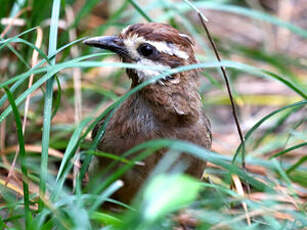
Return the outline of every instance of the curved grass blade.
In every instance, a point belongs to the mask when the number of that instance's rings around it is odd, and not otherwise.
[[[98,2],[103,2],[103,0],[87,0],[86,2],[78,12],[78,13],[75,18],[74,21],[74,23],[70,26],[74,28],[78,26],[80,22],[81,19],[85,16],[89,14],[90,12],[95,6]]]
[[[31,68],[31,67],[23,57],[11,44],[8,44],[8,48],[13,52],[11,53],[14,53],[19,60],[29,69]]]
[[[296,163],[286,170],[286,173],[289,174],[294,170],[296,169],[306,161],[307,161],[307,156],[303,156],[303,157],[299,159]]]
[[[307,145],[307,142],[305,142],[300,144],[299,144],[288,148],[275,154],[268,159],[270,159],[278,157],[284,155],[284,154],[296,149],[300,148]]]
[[[37,74],[42,73],[47,71],[48,69],[47,67],[43,67],[39,68],[39,66],[44,65],[42,64],[46,63],[46,60],[43,60],[26,72],[16,76],[10,79],[5,82],[0,84],[0,88],[3,88],[4,86],[8,86],[8,85],[20,80],[24,80],[32,74]],[[82,60],[94,57],[103,56],[109,55],[109,53],[95,53],[97,54],[92,54],[83,56],[69,61],[70,62],[75,62],[82,61]],[[55,57],[55,55],[59,53],[65,49],[66,48],[72,45],[85,39],[86,38],[82,38],[74,41],[63,46],[59,49],[53,54],[52,55],[48,55],[48,60],[49,60]],[[19,82],[16,86],[17,87],[23,82]],[[1,104],[3,99],[4,98],[1,98]],[[12,91],[12,87],[10,90]]]
[[[257,122],[246,134],[245,137],[246,142],[250,136],[251,136],[254,131],[256,131],[259,126],[260,126],[267,120],[276,114],[277,114],[287,109],[294,109],[296,108],[307,104],[307,100],[305,100],[289,105],[285,106],[270,113]],[[241,144],[240,144],[237,149],[232,161],[235,162],[236,158],[240,152],[242,147]]]
[[[159,174],[151,179],[145,188],[141,196],[139,196],[138,203],[141,199],[142,210],[142,214],[144,219],[145,225],[143,229],[147,229],[146,224],[150,226],[160,218],[176,211],[184,208],[191,204],[197,197],[201,188],[201,183],[196,179],[179,173],[177,174]]]
[[[288,111],[284,114],[282,114],[280,118],[279,117],[277,121],[273,126],[268,129],[266,129],[264,134],[253,143],[253,149],[257,148],[261,143],[269,134],[274,132],[276,130],[287,121],[288,118],[293,114],[294,114],[303,108],[303,106],[301,107],[297,107],[294,109]],[[300,122],[293,127],[293,129],[296,129],[300,124]]]
[[[307,99],[307,94],[304,93],[307,92],[307,88],[305,89],[300,89],[299,86],[296,86],[295,83],[292,82],[276,74],[266,70],[263,70],[263,72],[272,77],[278,80],[286,85],[293,90],[298,94],[304,98],[305,99]],[[302,86],[305,84],[299,84]]]
[[[225,157],[214,153],[208,150],[189,142],[183,141],[174,140],[166,139],[159,139],[155,140],[152,140],[141,144],[134,147],[121,156],[126,157],[136,153],[138,154],[137,156],[132,158],[130,163],[123,165],[110,176],[103,181],[99,186],[96,191],[98,193],[108,186],[112,182],[117,179],[133,166],[135,162],[141,161],[158,150],[164,148],[168,148],[175,151],[184,152],[205,161],[213,163],[222,167],[227,170],[231,174],[235,174],[241,177],[242,179],[256,188],[260,191],[274,191],[269,185],[264,184],[253,177],[247,174],[246,171],[239,168],[233,164],[224,159]],[[112,162],[106,170],[109,170],[114,167],[117,162]]]
[[[127,7],[129,6],[129,2],[125,0],[121,7],[114,12],[110,16],[106,22],[96,28],[95,29],[93,34],[105,34],[106,30],[115,23],[121,21],[121,17],[123,16],[123,12],[127,11]]]
[[[21,36],[26,34],[37,29],[37,27],[32,27],[34,28],[31,28],[13,37],[3,40],[0,41],[0,51],[3,48],[9,43],[13,40],[17,38],[21,37]]]
[[[125,158],[114,154],[98,151],[87,151],[84,153],[93,155],[106,158],[118,161],[122,163],[132,163],[132,161],[129,160]],[[133,162],[134,164],[137,164],[137,162]]]
[[[281,27],[286,28],[291,31],[305,38],[307,38],[307,31],[299,27],[294,25],[291,23],[283,21],[281,19],[259,11],[238,6],[222,4],[213,2],[198,1],[192,3],[198,8],[208,9],[227,12],[233,13],[246,16],[254,19],[264,21],[275,25]],[[181,3],[177,3],[177,6],[178,10],[176,13],[177,15],[180,11],[181,14],[186,12],[190,10],[190,8],[185,4]],[[170,12],[163,15],[159,18],[158,17],[157,21],[165,21],[169,19],[170,18],[175,16],[175,12]]]
[[[56,181],[59,181],[62,177],[65,170],[65,168],[72,157],[73,151],[77,147],[79,140],[79,138],[85,126],[89,123],[92,118],[87,118],[82,121],[75,130],[72,136],[71,137],[64,154],[63,158],[61,162],[60,168],[59,168],[57,176]]]
[[[153,22],[153,21],[149,15],[145,12],[144,11],[139,5],[138,3],[133,0],[128,0],[128,1],[141,15],[149,22]]]
[[[46,68],[43,68],[39,69],[37,68],[46,62],[46,60],[42,60],[41,62],[36,65],[31,69],[25,73],[19,75],[13,78],[12,78],[5,82],[1,84],[0,83],[0,88],[2,88],[5,86],[7,86],[12,83],[15,82],[13,86],[9,90],[13,93],[23,82],[26,78],[32,74],[37,74],[41,73],[46,72]],[[54,57],[54,56],[55,55],[63,50],[68,47],[74,44],[83,40],[85,39],[83,38],[76,40],[65,45],[58,49],[55,54],[47,57],[50,59]],[[7,99],[7,97],[5,94],[0,100],[0,107],[2,106]],[[93,55],[88,55],[91,57],[95,57],[102,54],[95,54]]]
[[[41,49],[37,47],[33,44],[23,39],[19,38],[15,38],[9,41],[11,42],[7,44],[14,43],[22,43],[27,45],[38,52],[40,55],[42,57],[50,64],[49,58],[47,56]]]
[[[101,204],[115,192],[120,188],[123,186],[123,182],[120,180],[118,180],[114,182],[100,195],[99,196],[91,206],[90,210],[89,211],[90,214],[94,212]]]
[[[28,177],[26,162],[26,156],[24,138],[22,130],[22,124],[21,120],[20,115],[13,97],[11,93],[8,88],[4,88],[5,91],[12,108],[15,119],[17,131],[19,147],[19,153],[21,164],[21,170],[24,178],[26,178]],[[30,225],[32,217],[31,217],[29,197],[29,189],[28,184],[25,179],[24,179],[23,180],[23,190],[25,218],[26,224],[27,229]]]
[[[151,66],[142,66],[134,64],[110,62],[80,61],[79,63],[76,59],[44,68],[38,70],[36,71],[41,72],[47,70],[48,72],[36,82],[20,96],[16,100],[16,104],[18,105],[25,99],[28,94],[32,92],[47,80],[52,77],[49,73],[55,74],[64,69],[71,68],[78,68],[101,67],[110,66],[115,67],[128,68],[143,69],[164,70],[165,72],[158,76],[142,84],[130,91],[127,95],[130,95],[148,84],[152,83],[166,76],[177,73],[190,70],[201,68],[214,68],[223,66],[228,68],[232,68],[244,71],[250,73],[254,74],[256,76],[267,78],[272,78],[277,80],[284,84],[289,88],[300,95],[304,98],[307,98],[307,95],[300,89],[295,86],[290,80],[286,80],[275,74],[267,74],[266,71],[260,71],[256,68],[245,64],[229,61],[201,63],[184,66],[179,67],[174,69],[166,70],[159,67]],[[9,106],[0,116],[0,124],[6,116],[11,112],[11,108]],[[19,75],[18,78],[25,78],[35,71],[29,71],[29,72]],[[81,57],[77,60],[80,60],[85,57]],[[0,87],[4,87],[0,83]]]
[[[109,214],[95,211],[91,213],[90,218],[93,220],[105,225],[117,226],[122,223],[122,220],[116,217]]]

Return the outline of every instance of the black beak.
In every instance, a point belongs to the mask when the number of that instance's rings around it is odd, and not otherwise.
[[[95,37],[84,40],[83,43],[87,45],[97,47],[102,49],[106,49],[112,51],[116,53],[123,58],[129,58],[129,55],[128,51],[125,46],[122,39],[117,36],[102,36],[100,37]]]

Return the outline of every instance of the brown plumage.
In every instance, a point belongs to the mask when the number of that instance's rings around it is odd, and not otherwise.
[[[119,107],[110,120],[103,137],[100,141],[98,149],[104,152],[120,155],[137,145],[149,140],[164,138],[176,139],[190,141],[210,150],[211,144],[211,135],[209,122],[202,110],[201,98],[198,92],[199,78],[197,70],[193,70],[174,74],[149,85],[132,95]],[[167,68],[173,68],[184,65],[196,63],[193,48],[193,41],[189,36],[180,33],[169,25],[157,23],[149,23],[132,25],[123,30],[119,36],[98,37],[86,40],[84,43],[116,52],[125,62],[143,65],[163,66]],[[121,177],[125,186],[115,194],[117,200],[127,202],[131,200],[151,171],[166,151],[161,150],[145,159],[143,166],[135,166]],[[160,70],[143,70],[127,69],[127,75],[132,81],[132,88],[144,81],[160,74]],[[200,179],[206,163],[188,154],[184,154],[180,157],[188,163],[187,173]],[[99,160],[96,170],[111,164],[111,160],[104,158]],[[94,137],[97,131],[104,121],[102,119],[92,132]]]

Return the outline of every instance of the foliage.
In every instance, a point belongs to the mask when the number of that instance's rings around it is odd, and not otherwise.
[[[1,88],[0,95],[0,148],[1,154],[0,169],[0,227],[10,229],[153,229],[171,229],[179,223],[173,217],[184,211],[193,219],[197,219],[199,229],[299,229],[307,226],[306,211],[306,155],[300,153],[306,151],[305,113],[307,100],[306,81],[298,72],[306,71],[307,66],[302,62],[297,62],[292,55],[269,52],[262,47],[258,49],[236,42],[232,42],[216,36],[218,46],[226,60],[217,62],[207,45],[205,36],[199,22],[193,18],[193,9],[183,1],[178,2],[154,0],[143,6],[141,1],[125,0],[119,5],[114,3],[115,10],[102,19],[94,15],[94,9],[101,1],[93,0],[88,1],[72,14],[82,1],[45,1],[3,0],[0,12],[0,18],[20,19],[25,25],[19,27],[15,24],[1,25],[0,55]],[[196,50],[200,64],[180,67],[169,70],[173,73],[191,69],[204,68],[201,89],[201,95],[208,94],[204,107],[213,119],[212,126],[218,126],[215,111],[226,108],[231,115],[229,101],[223,91],[224,83],[215,70],[224,65],[230,75],[236,101],[244,111],[244,107],[268,108],[262,116],[252,120],[252,125],[244,127],[247,144],[246,153],[247,170],[239,168],[241,144],[232,139],[235,146],[231,149],[215,152],[204,149],[194,144],[176,140],[154,140],[135,147],[121,157],[95,151],[97,144],[104,132],[105,126],[101,128],[95,140],[91,141],[89,135],[96,123],[103,117],[109,118],[118,106],[132,94],[151,83],[154,79],[145,82],[126,93],[129,82],[123,76],[124,68],[150,68],[110,60],[112,54],[105,52],[94,53],[95,49],[86,47],[80,43],[86,36],[117,31],[140,20],[166,22],[192,35],[203,50]],[[122,186],[120,176],[140,161],[157,150],[166,147],[170,149],[153,173],[131,205],[121,203],[111,198],[112,194]],[[307,38],[307,31],[292,23],[286,22],[267,12],[251,8],[246,4],[233,1],[198,1],[193,4],[200,9],[226,12],[283,29],[302,38]],[[235,90],[243,78],[273,83],[287,92],[267,100],[265,88],[261,100],[257,101],[257,94],[249,101],[247,96]],[[180,163],[169,172],[170,166],[183,151],[209,163],[202,182],[198,181],[183,174],[184,164]],[[126,165],[107,177],[107,169],[84,185],[87,170],[94,154],[114,159],[114,164],[121,162]],[[115,203],[124,210],[116,213],[103,209],[106,203]],[[159,10],[160,15],[156,18],[150,16],[151,10]],[[14,152],[19,152],[17,164],[13,167]],[[209,91],[218,91],[220,96],[213,96],[211,100]],[[240,56],[240,62],[231,60],[234,55]],[[82,71],[82,85],[77,77]],[[7,174],[11,168],[12,175],[8,181]],[[102,4],[112,5],[111,1],[102,1]],[[101,22],[98,26],[93,22],[95,18]],[[102,69],[107,73],[99,73],[96,69]],[[231,124],[231,134],[236,132]],[[133,160],[125,159],[132,154]],[[245,124],[243,114],[240,121]],[[160,78],[170,73],[166,71]],[[35,62],[35,55],[40,57]],[[79,173],[74,173],[80,167]]]

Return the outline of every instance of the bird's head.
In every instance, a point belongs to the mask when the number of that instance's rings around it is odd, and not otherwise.
[[[144,81],[159,75],[166,69],[174,68],[185,65],[196,63],[193,48],[193,41],[188,35],[180,33],[178,30],[166,24],[158,23],[138,23],[127,27],[117,36],[103,36],[90,38],[84,41],[85,44],[112,51],[118,54],[122,58],[123,62],[136,64],[144,66],[162,67],[158,69],[127,69],[128,76],[133,80],[134,85],[138,84]],[[169,76],[157,82],[163,85],[168,82],[171,83],[176,84],[180,82],[179,75],[177,76]]]

